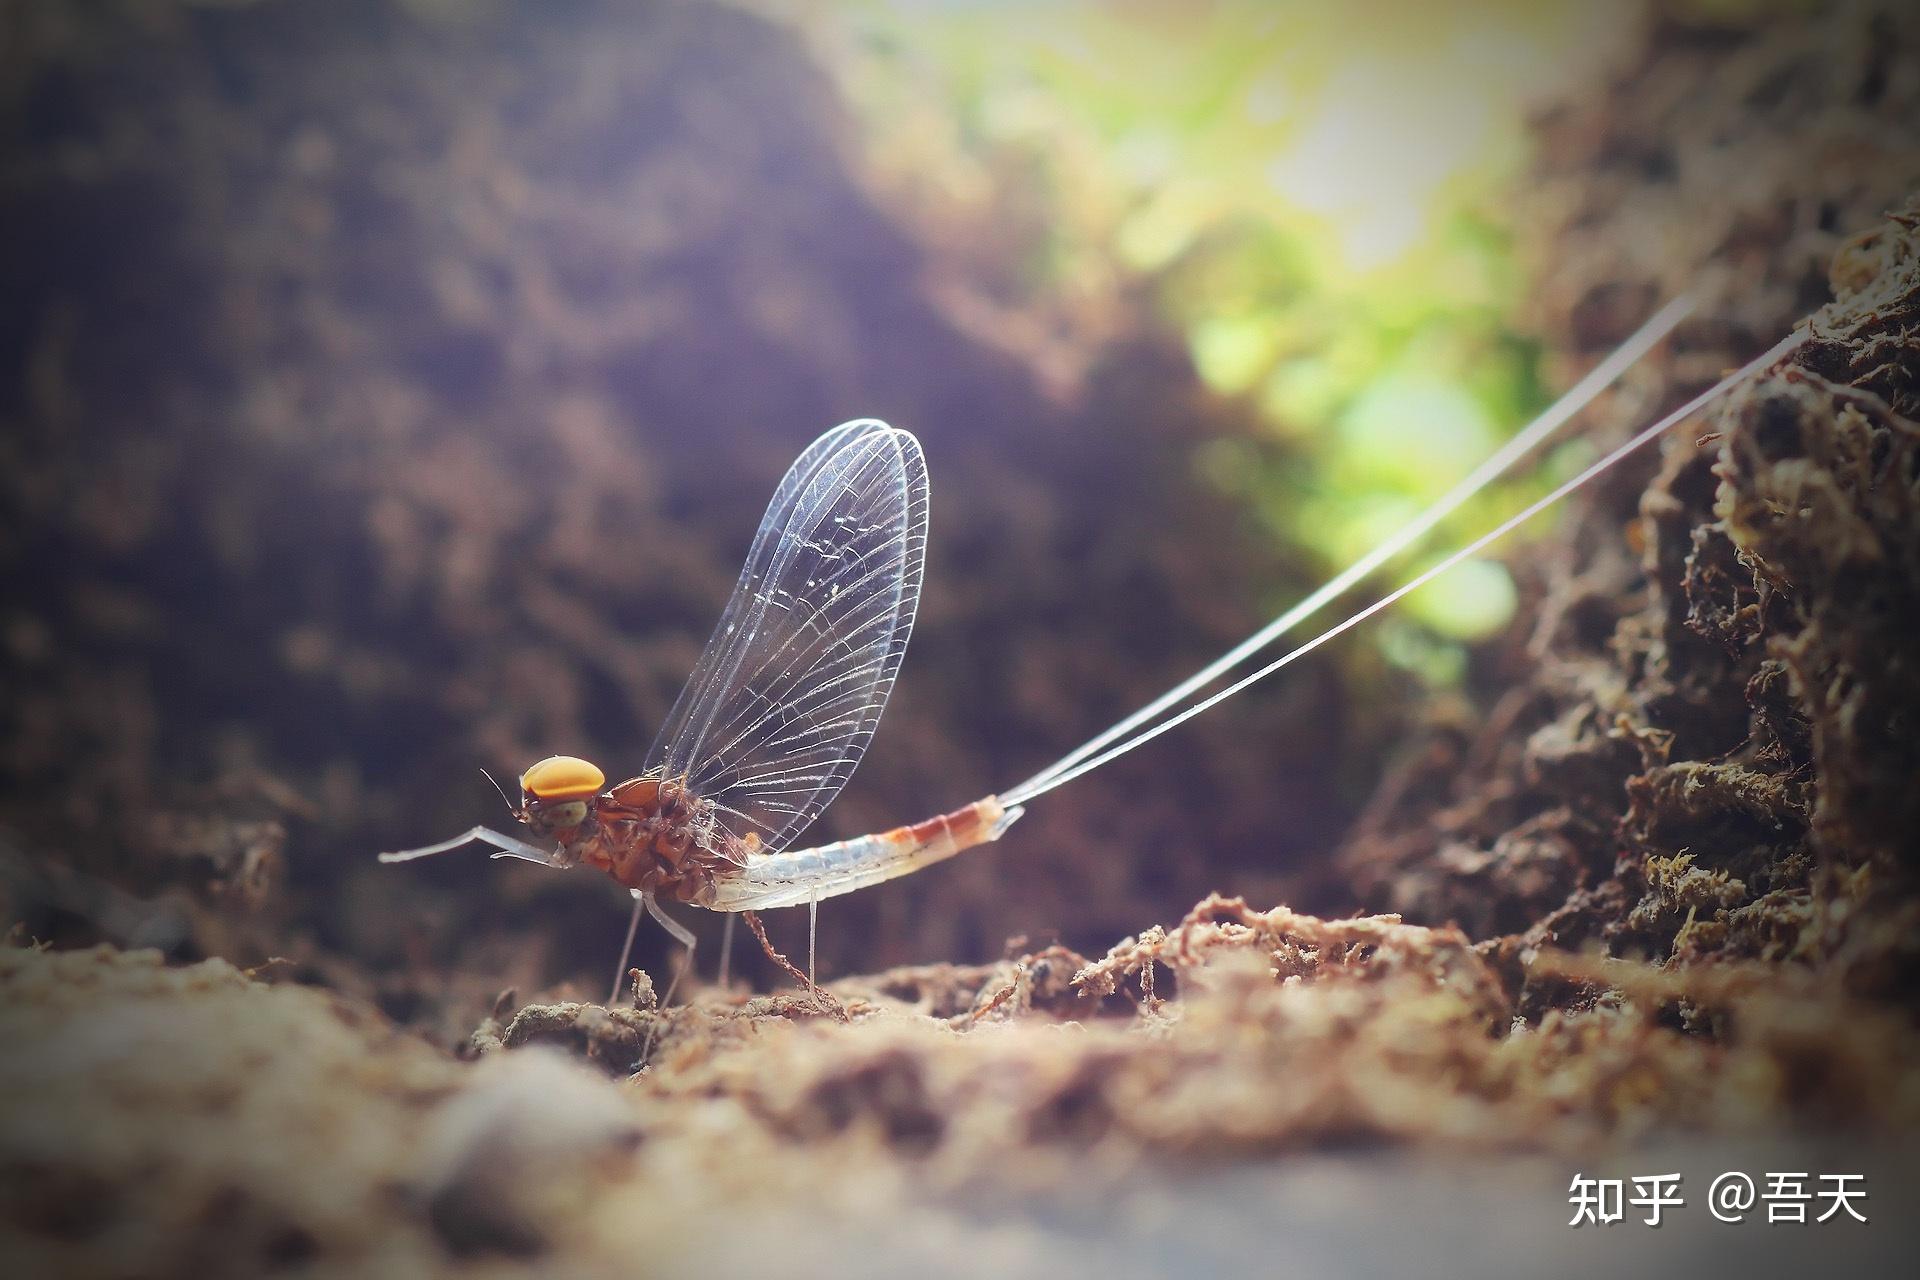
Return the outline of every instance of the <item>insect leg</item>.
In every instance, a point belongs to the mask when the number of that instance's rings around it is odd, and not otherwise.
[[[551,853],[523,840],[482,826],[477,826],[454,838],[434,844],[403,851],[379,853],[378,860],[384,863],[397,863],[446,852],[476,840],[495,846],[498,851],[492,857],[512,857],[547,865],[553,865]]]
[[[718,978],[718,985],[724,991],[730,987],[730,958],[736,918],[734,913],[729,912],[724,914],[724,923],[721,944],[721,954]]]
[[[666,914],[650,894],[636,890],[632,892],[636,902],[627,937],[627,945],[630,949],[642,910],[653,917],[669,934],[686,948],[685,960],[671,981],[664,997],[658,1003],[641,1055],[641,1063],[649,1062],[662,1026],[664,1011],[670,1003],[682,976],[693,967],[697,939],[692,932]],[[626,953],[623,949],[621,969],[625,969]],[[616,975],[616,993],[619,979]]]
[[[819,898],[814,896],[809,902],[809,942],[807,975],[809,988],[813,990],[816,986],[815,980],[816,968],[815,963]]]
[[[684,962],[676,972],[660,1005],[663,1010],[671,1001],[679,983],[684,974],[693,967],[697,938],[691,931],[667,915],[651,895],[643,895],[640,900],[648,913],[672,936],[686,948]]]
[[[636,891],[634,905],[619,960],[616,966],[612,989],[607,1002],[607,1007],[611,1008],[618,1002],[623,985],[632,946],[646,902],[645,896]]]

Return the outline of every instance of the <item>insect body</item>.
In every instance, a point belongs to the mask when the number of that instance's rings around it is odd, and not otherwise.
[[[522,800],[515,817],[559,847],[541,860],[554,867],[585,865],[604,871],[636,894],[728,912],[807,904],[886,881],[998,837],[1021,813],[990,797],[912,825],[815,848],[782,852],[767,851],[753,831],[738,837],[721,822],[715,805],[676,783],[643,776],[604,790],[604,773],[587,761],[560,755],[536,763],[521,778]]]
[[[482,840],[506,855],[561,868],[584,864],[606,872],[636,896],[635,921],[645,908],[690,946],[692,936],[658,911],[660,900],[729,911],[811,903],[900,875],[1002,834],[1021,811],[990,798],[913,826],[803,851],[789,848],[844,786],[872,738],[904,654],[918,603],[928,519],[928,474],[914,436],[870,419],[829,430],[799,457],[776,490],[718,626],[661,729],[641,775],[608,788],[603,770],[575,756],[552,756],[525,770],[515,814],[532,840],[482,827],[437,844],[380,857],[401,862]]]

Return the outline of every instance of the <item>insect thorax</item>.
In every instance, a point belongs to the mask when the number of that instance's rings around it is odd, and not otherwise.
[[[700,903],[711,899],[715,879],[745,866],[747,847],[720,823],[713,804],[674,783],[642,778],[617,786],[597,803],[593,820],[572,843],[582,862],[603,869],[622,885],[668,901]]]

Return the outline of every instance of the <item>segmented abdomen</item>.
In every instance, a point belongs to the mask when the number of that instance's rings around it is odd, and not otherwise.
[[[712,899],[701,904],[716,910],[737,911],[799,905],[847,893],[905,875],[971,847],[998,839],[1023,811],[1019,808],[1006,809],[992,796],[920,823],[814,848],[771,854],[749,854],[744,869],[715,878]]]

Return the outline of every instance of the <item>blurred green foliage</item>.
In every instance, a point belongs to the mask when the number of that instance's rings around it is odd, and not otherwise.
[[[1264,429],[1260,438],[1225,438],[1202,450],[1196,464],[1287,542],[1335,570],[1451,485],[1545,402],[1536,349],[1509,320],[1521,291],[1501,211],[1525,157],[1527,101],[1595,64],[1632,11],[1568,3],[1381,4],[1235,3],[854,3],[784,12],[817,39],[863,119],[879,162],[921,193],[921,205],[1026,210],[1031,232],[1004,282],[1008,306],[1040,301],[1096,309],[1145,286],[1149,306],[1186,341],[1201,378],[1221,395],[1246,398]],[[1410,598],[1400,619],[1382,631],[1387,656],[1442,682],[1459,674],[1458,643],[1490,635],[1511,617],[1516,591],[1504,568],[1493,562],[1465,565]],[[1468,505],[1442,530],[1426,557],[1475,534],[1552,481],[1522,477]]]

